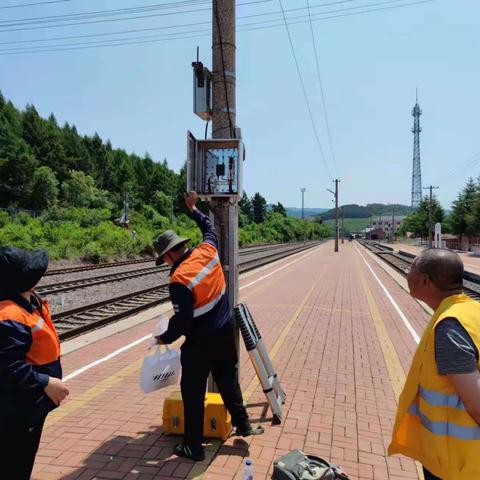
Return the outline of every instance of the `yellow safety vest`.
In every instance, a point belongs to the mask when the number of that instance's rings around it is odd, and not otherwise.
[[[424,333],[416,351],[403,391],[400,397],[391,443],[388,450],[389,455],[399,453],[417,460],[433,474],[445,480],[480,480],[480,427],[466,410],[464,405],[447,376],[438,373],[435,357],[435,328],[444,318],[455,317],[468,332],[480,352],[480,304],[462,293],[445,298],[435,312]]]
[[[187,258],[179,265],[170,278],[170,283],[180,283],[187,287],[193,294],[194,304],[194,309],[193,316],[196,317],[207,313],[215,307],[225,293],[226,287],[224,275],[220,262],[217,249],[212,245],[205,242],[196,247]]]

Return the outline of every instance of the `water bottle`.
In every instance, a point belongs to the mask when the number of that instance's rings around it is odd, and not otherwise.
[[[251,459],[247,459],[245,463],[244,469],[243,472],[243,480],[252,480],[254,479],[253,472],[252,460]]]

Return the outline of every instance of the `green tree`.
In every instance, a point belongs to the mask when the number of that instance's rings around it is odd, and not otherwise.
[[[173,203],[172,198],[167,195],[164,192],[158,191],[154,193],[154,203],[155,207],[159,214],[169,218],[173,217]]]
[[[239,226],[242,227],[252,222],[253,220],[253,210],[252,203],[245,191],[244,190],[242,196],[238,203],[239,207]]]
[[[72,170],[70,173],[70,178],[62,183],[62,190],[65,201],[68,205],[76,207],[90,207],[95,205],[102,193],[99,189],[96,188],[94,180],[91,176],[87,175],[80,171],[76,171]]]
[[[449,218],[449,222],[452,233],[459,235],[461,241],[464,234],[469,233],[473,233],[475,220],[474,217],[474,205],[479,202],[475,202],[478,197],[478,188],[472,178],[470,178],[465,187],[458,195],[457,199],[453,202],[453,206],[451,214]]]
[[[253,219],[255,223],[264,223],[266,216],[266,205],[267,203],[265,199],[261,194],[257,192],[251,200],[253,213]]]
[[[277,204],[272,206],[272,211],[275,213],[277,213],[285,217],[287,216],[287,213],[285,207],[279,202],[277,202]]]
[[[413,233],[416,237],[428,238],[429,212],[430,201],[428,197],[424,197],[417,209],[405,218],[400,231],[403,235],[409,232]],[[445,215],[444,211],[437,199],[433,196],[431,205],[432,209],[432,229],[435,223],[441,223],[444,221]]]
[[[43,166],[36,169],[33,174],[31,192],[31,205],[34,209],[38,209],[42,210],[50,208],[57,204],[59,190],[58,187],[58,181],[53,170],[46,166]]]

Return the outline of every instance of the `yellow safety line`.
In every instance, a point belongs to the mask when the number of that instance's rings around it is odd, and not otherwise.
[[[375,328],[383,354],[394,393],[396,402],[398,405],[398,400],[406,380],[406,376],[392,341],[391,340],[387,329],[380,313],[379,309],[361,268],[357,255],[355,261],[365,295],[366,296],[369,309]],[[421,467],[418,462],[415,462],[419,479],[424,479]]]
[[[58,409],[49,414],[46,421],[46,426],[47,428],[53,425],[71,413],[80,408],[115,385],[125,380],[130,375],[139,370],[143,361],[143,357],[135,362],[117,372],[116,374],[112,375],[96,384],[84,392],[80,394],[75,398],[67,402]]]

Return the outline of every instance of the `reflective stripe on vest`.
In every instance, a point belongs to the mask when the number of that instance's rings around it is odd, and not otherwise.
[[[432,406],[439,407],[449,407],[454,408],[460,410],[465,410],[465,406],[459,396],[455,394],[446,394],[429,390],[421,386],[420,385],[419,392],[420,396],[424,401]]]
[[[422,426],[435,435],[445,435],[449,437],[454,437],[463,440],[480,440],[480,427],[471,427],[459,425],[452,422],[431,421],[425,414],[421,412],[418,404],[412,404],[407,412],[418,417],[419,417]]]
[[[41,330],[42,329],[44,324],[44,320],[43,317],[40,316],[38,322],[31,328],[31,332],[34,333]]]
[[[195,278],[192,279],[188,285],[188,287],[191,291],[219,262],[219,257],[217,253],[212,260],[197,274]]]
[[[212,310],[217,304],[221,299],[225,292],[224,288],[217,297],[213,300],[207,304],[194,310],[193,316],[194,318],[204,314]]]

